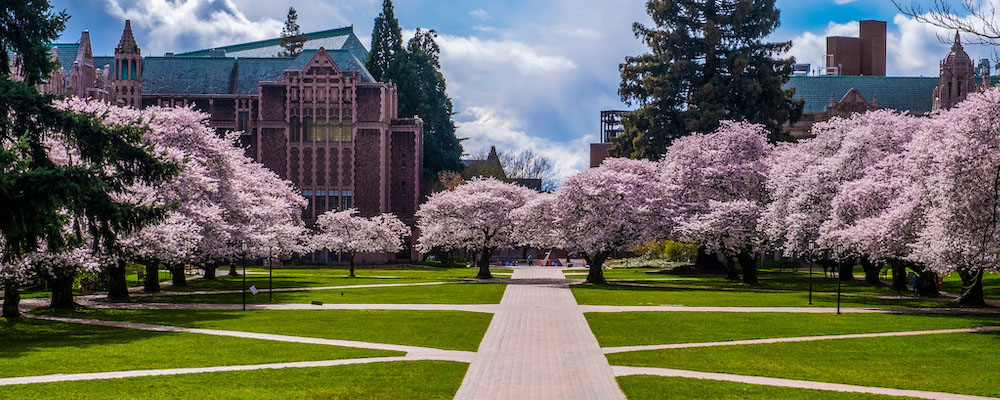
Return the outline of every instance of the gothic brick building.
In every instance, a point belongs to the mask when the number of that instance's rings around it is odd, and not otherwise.
[[[160,57],[142,57],[127,20],[114,56],[93,57],[88,31],[83,33],[78,43],[53,45],[53,56],[61,66],[40,89],[48,93],[98,99],[128,106],[191,106],[210,115],[209,124],[219,130],[238,130],[244,132],[241,139],[248,155],[293,183],[310,202],[302,215],[308,224],[325,211],[355,207],[366,216],[390,211],[412,226],[421,191],[423,122],[417,117],[401,118],[397,115],[397,90],[394,84],[376,82],[362,64],[368,53],[349,27],[307,34],[304,50],[296,57],[278,57],[279,38]],[[387,257],[368,257],[370,261],[384,261]],[[327,261],[322,254],[315,261]]]

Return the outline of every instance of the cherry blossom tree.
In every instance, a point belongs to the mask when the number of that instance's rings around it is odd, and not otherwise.
[[[419,208],[416,214],[417,220],[417,227],[420,232],[417,247],[419,251],[426,253],[437,247],[446,250],[465,250],[478,254],[479,279],[491,279],[489,265],[493,252],[500,248],[509,247],[515,244],[513,233],[515,222],[511,213],[536,196],[535,192],[526,188],[492,179],[477,178],[448,191],[444,191],[433,194]]]
[[[731,280],[740,278],[735,269],[734,260],[740,260],[744,283],[757,284],[756,259],[755,254],[759,249],[762,236],[758,228],[760,215],[768,200],[766,188],[767,174],[767,160],[773,148],[767,141],[767,130],[762,125],[724,121],[715,132],[708,134],[696,134],[675,140],[662,159],[660,176],[665,185],[666,199],[674,203],[674,223],[673,236],[680,240],[697,244],[709,254],[722,254],[726,259]]]
[[[314,239],[316,249],[326,249],[332,252],[348,254],[350,262],[350,277],[355,277],[355,256],[359,253],[395,253],[403,250],[403,239],[410,231],[409,227],[393,214],[382,214],[369,218],[358,215],[357,208],[337,212],[333,211],[328,211],[318,217],[317,224],[319,232]]]
[[[649,161],[612,158],[605,160],[599,167],[585,170],[569,178],[555,193],[535,198],[515,212],[516,237],[521,244],[539,247],[561,248],[575,254],[581,254],[585,259],[589,268],[587,283],[606,283],[602,270],[605,260],[615,252],[625,250],[659,234],[664,215],[662,185],[657,178],[658,169],[655,163]]]

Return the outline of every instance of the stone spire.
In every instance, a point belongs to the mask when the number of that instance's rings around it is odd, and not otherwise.
[[[118,45],[115,51],[115,54],[140,54],[140,50],[135,40],[130,24],[130,20],[126,20],[122,36]]]
[[[956,30],[955,38],[951,50],[954,52],[960,51],[964,49],[961,42],[959,30]]]

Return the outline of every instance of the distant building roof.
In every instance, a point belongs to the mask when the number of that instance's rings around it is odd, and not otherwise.
[[[820,113],[825,111],[831,99],[838,101],[854,87],[870,102],[874,99],[878,107],[920,114],[930,112],[933,105],[933,93],[940,80],[936,77],[894,77],[872,76],[794,76],[784,86],[796,88],[794,98],[806,100],[803,111],[807,113]]]
[[[307,39],[303,48],[309,50],[324,48],[328,50],[347,50],[357,58],[364,61],[369,53],[354,33],[353,26],[345,27],[322,31],[305,33]],[[265,40],[213,48],[217,50],[224,50],[227,57],[276,57],[282,49],[280,45],[280,38]],[[177,54],[178,57],[202,57],[209,56],[212,49],[205,49]]]

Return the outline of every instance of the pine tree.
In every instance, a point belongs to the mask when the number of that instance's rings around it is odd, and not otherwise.
[[[391,0],[383,0],[383,10],[375,19],[371,42],[372,47],[365,65],[376,81],[383,82],[389,81],[390,72],[398,55],[403,52],[402,43],[402,34],[399,22],[394,15],[394,9]]]
[[[307,35],[301,33],[299,25],[297,23],[297,13],[294,8],[290,7],[286,19],[285,24],[282,30],[280,45],[283,49],[277,55],[281,57],[296,57],[301,53],[307,39]]]
[[[783,124],[796,121],[801,116],[802,102],[792,99],[793,90],[783,90],[782,86],[791,76],[794,59],[778,59],[773,57],[790,49],[791,42],[770,43],[763,40],[779,25],[779,11],[774,5],[776,0],[648,0],[647,11],[656,26],[648,27],[638,23],[633,24],[633,33],[650,47],[651,52],[627,58],[620,68],[622,80],[619,90],[622,100],[640,107],[623,119],[625,131],[614,141],[613,155],[654,159],[663,154],[673,139],[695,132],[710,132],[717,128],[721,120],[748,121],[766,126],[772,140],[785,139]]]

